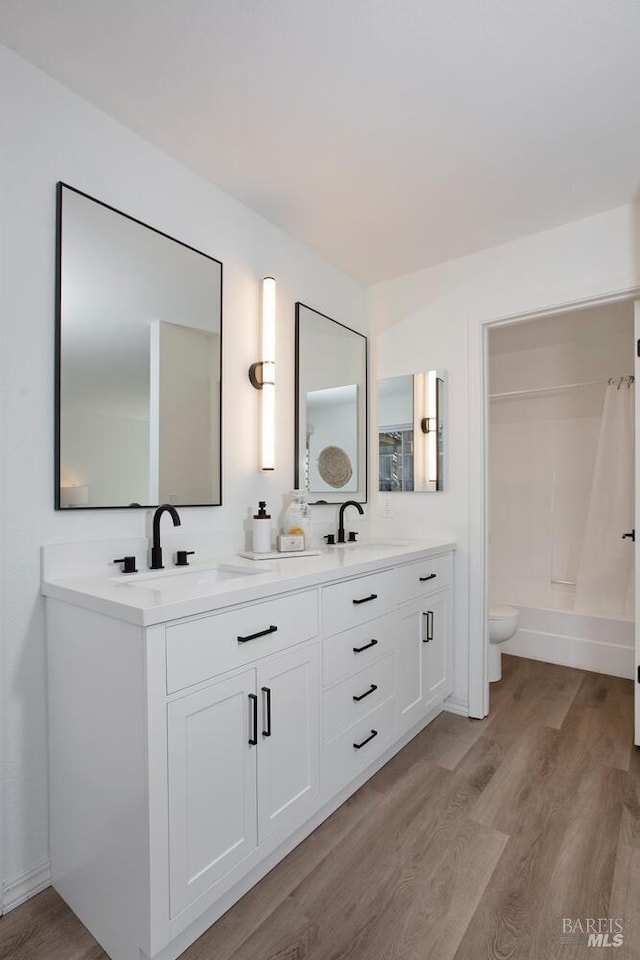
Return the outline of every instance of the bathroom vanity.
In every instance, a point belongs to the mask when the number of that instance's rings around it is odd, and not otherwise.
[[[105,574],[45,579],[49,675],[52,868],[54,886],[114,960],[176,957],[442,709],[452,685],[452,542],[415,542],[337,546],[319,556],[254,563],[237,559],[160,572],[113,576]]]

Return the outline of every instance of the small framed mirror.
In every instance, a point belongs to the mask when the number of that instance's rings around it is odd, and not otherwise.
[[[295,453],[294,484],[296,488],[307,490],[310,502],[340,503],[350,499],[365,503],[367,498],[367,337],[311,308],[298,302],[296,306],[295,339],[296,370],[295,403]]]
[[[386,492],[436,492],[444,489],[444,377],[441,371],[431,370],[425,372],[378,380],[378,438],[379,490]]]
[[[55,505],[57,509],[140,507],[167,502],[180,506],[221,504],[221,390],[222,264],[217,260],[61,182],[57,194],[56,421]]]

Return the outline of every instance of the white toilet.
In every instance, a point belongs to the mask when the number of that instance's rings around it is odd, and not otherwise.
[[[500,644],[511,638],[515,633],[518,627],[519,613],[518,609],[505,603],[490,604],[489,629],[488,673],[490,682],[498,681],[502,678],[501,661],[501,651]]]

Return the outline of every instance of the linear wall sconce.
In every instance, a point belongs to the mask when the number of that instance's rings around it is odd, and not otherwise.
[[[414,375],[414,409],[417,415],[417,424],[420,430],[414,430],[414,448],[416,483],[416,488],[428,491],[442,490],[443,484],[440,446],[441,442],[441,414],[440,393],[442,382],[434,369],[426,372]]]
[[[265,277],[262,282],[261,339],[261,360],[251,365],[249,369],[249,378],[252,385],[261,392],[261,427],[260,450],[260,470],[267,471],[275,469],[275,351],[276,329],[276,280],[271,277]]]

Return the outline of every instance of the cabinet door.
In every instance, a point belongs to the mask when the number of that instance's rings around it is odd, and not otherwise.
[[[426,710],[433,704],[444,699],[451,691],[451,670],[450,663],[452,647],[450,640],[450,590],[431,597],[424,605],[422,654],[423,686],[423,705]]]
[[[168,704],[170,891],[171,916],[175,915],[223,876],[257,846],[256,778],[257,772],[256,746],[249,743],[254,734],[254,702],[248,695],[255,695],[255,669],[250,670]]]
[[[451,670],[452,647],[450,636],[450,614],[451,592],[447,590],[426,597],[418,603],[414,602],[398,610],[397,663],[397,714],[399,730],[404,731],[421,720],[431,706],[443,700],[451,691]]]
[[[413,604],[398,611],[398,630],[396,640],[396,689],[397,719],[399,732],[404,732],[421,719],[424,693],[423,678],[423,631],[426,624],[423,605]]]
[[[314,811],[319,797],[319,729],[320,683],[319,648],[317,644],[308,644],[303,647],[271,659],[258,667],[259,722],[258,727],[258,836],[261,843],[277,830],[291,830]]]

